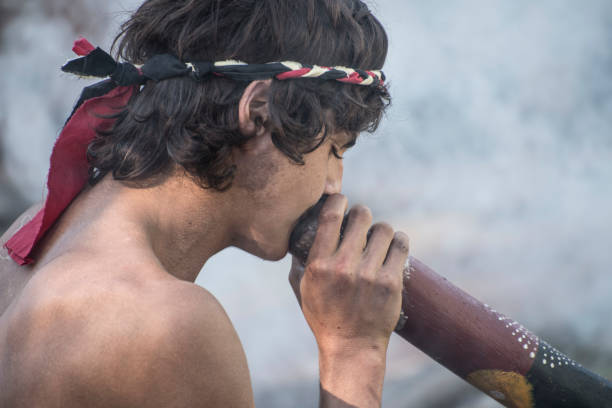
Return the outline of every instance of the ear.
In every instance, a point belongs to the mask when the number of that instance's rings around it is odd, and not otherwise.
[[[253,81],[248,85],[240,99],[238,107],[239,119],[239,129],[242,134],[249,137],[249,140],[258,138],[258,136],[263,136],[267,131],[267,125],[269,118],[269,107],[268,102],[269,90],[271,83],[271,78],[266,80],[259,80]]]

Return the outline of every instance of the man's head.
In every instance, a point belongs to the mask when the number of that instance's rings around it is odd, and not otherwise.
[[[133,63],[143,63],[156,54],[170,53],[185,61],[215,61],[233,59],[254,63],[292,60],[307,64],[372,69],[381,69],[387,53],[387,37],[382,27],[360,0],[147,0],[126,23],[116,40],[118,55]],[[238,104],[249,83],[212,76],[201,83],[183,77],[147,83],[120,115],[115,127],[94,141],[88,151],[94,182],[109,172],[117,179],[146,182],[177,165],[184,168],[202,186],[221,190],[230,186],[236,172],[231,150],[244,144],[251,136],[240,130]],[[375,129],[389,100],[386,88],[357,86],[315,79],[271,80],[267,94],[269,111],[265,125],[275,146],[295,163],[302,163],[304,154],[319,146],[325,136],[345,132],[354,139],[360,131]]]

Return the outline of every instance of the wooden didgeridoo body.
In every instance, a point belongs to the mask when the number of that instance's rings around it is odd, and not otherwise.
[[[395,332],[460,377],[507,407],[528,408],[544,408],[553,407],[570,408],[587,407],[591,408],[612,407],[612,383],[586,369],[536,336],[517,322],[505,316],[461,290],[418,260],[411,257],[404,271],[404,282],[402,315]],[[291,237],[290,253],[304,261],[315,237],[321,201],[301,217]]]

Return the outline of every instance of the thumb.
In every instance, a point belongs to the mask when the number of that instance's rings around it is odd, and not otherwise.
[[[301,307],[300,283],[304,273],[305,268],[303,264],[294,256],[292,256],[292,264],[291,269],[289,275],[289,282]]]

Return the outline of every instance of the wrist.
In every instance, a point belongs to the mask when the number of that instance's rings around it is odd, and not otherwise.
[[[386,347],[356,347],[347,346],[330,348],[320,351],[319,358],[320,378],[321,388],[346,402],[359,407],[379,407],[382,396],[382,392],[386,363]]]
[[[384,375],[386,364],[386,349],[375,347],[371,348],[351,347],[321,350],[319,351],[319,367],[321,372],[322,380],[324,375],[328,375],[332,377],[336,375],[340,375],[342,370],[355,370],[364,373],[376,375],[380,374]]]
[[[358,357],[363,360],[372,361],[380,360],[384,363],[387,350],[388,342],[371,342],[353,340],[349,341],[329,341],[318,344],[319,352],[319,356],[328,360],[337,360],[341,361],[346,360],[352,360]]]
[[[351,361],[357,357],[362,360],[374,362],[379,361],[384,364],[388,345],[388,339],[382,339],[377,341],[370,339],[329,339],[317,341],[320,359],[323,358],[327,360],[336,360],[341,361],[346,360]]]

